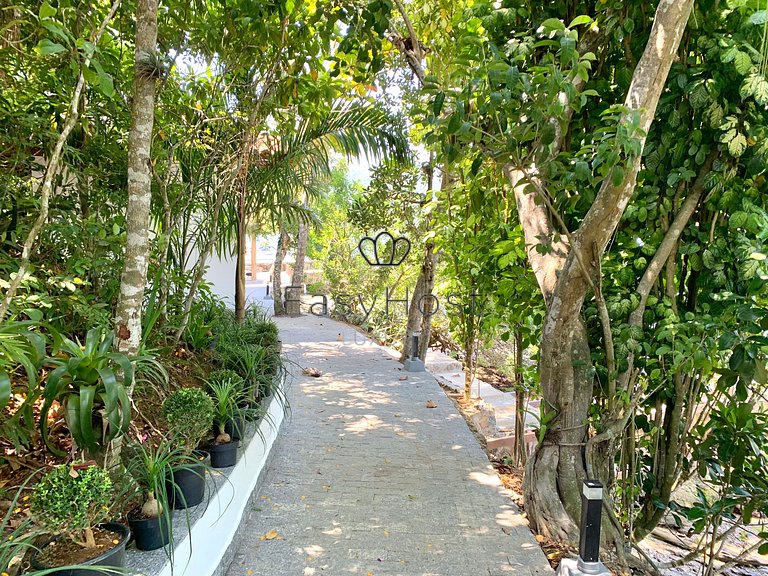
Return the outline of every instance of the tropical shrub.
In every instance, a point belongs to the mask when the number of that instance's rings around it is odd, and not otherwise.
[[[31,512],[36,525],[53,534],[60,534],[81,546],[88,547],[95,547],[93,528],[108,517],[113,499],[113,484],[107,472],[103,469],[96,466],[59,465],[46,474],[35,486],[31,501]]]
[[[77,446],[94,454],[103,452],[107,444],[127,431],[130,422],[131,408],[125,385],[133,380],[133,366],[127,355],[112,351],[114,334],[110,332],[105,334],[102,328],[94,328],[88,331],[84,344],[64,338],[45,363],[55,368],[47,377],[43,393],[44,402],[41,410],[40,427],[43,439],[51,450],[60,453],[48,440],[48,418],[55,401],[62,405],[69,430]]]
[[[169,431],[174,441],[188,454],[192,453],[203,439],[209,434],[213,425],[214,409],[214,402],[206,392],[198,388],[182,388],[170,394],[163,404],[163,414],[169,426]]]
[[[45,356],[46,340],[43,335],[33,330],[36,324],[32,321],[13,321],[0,324],[0,437],[8,440],[17,448],[28,445],[34,428],[33,404],[38,399],[37,384],[39,369]],[[9,416],[5,411],[14,393],[12,378],[22,368],[26,381],[15,390],[24,398],[20,406],[14,407],[13,414]]]

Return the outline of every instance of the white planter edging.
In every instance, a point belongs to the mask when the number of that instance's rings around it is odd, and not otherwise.
[[[224,482],[220,483],[216,494],[212,495],[207,508],[200,519],[196,521],[184,538],[177,542],[174,549],[173,569],[168,561],[157,576],[212,576],[217,572],[228,549],[239,529],[242,519],[277,436],[285,415],[284,404],[276,394],[271,401],[266,415],[259,424],[259,429]]]

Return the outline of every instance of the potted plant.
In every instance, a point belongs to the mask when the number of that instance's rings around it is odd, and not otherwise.
[[[113,501],[113,484],[105,470],[89,463],[59,465],[46,474],[35,486],[31,501],[31,510],[34,523],[55,537],[33,554],[31,561],[33,569],[45,570],[74,564],[105,567],[104,571],[91,568],[74,569],[67,568],[50,572],[59,576],[93,576],[112,573],[125,565],[125,547],[131,534],[128,527],[122,524],[105,521],[110,513],[110,506]]]
[[[254,420],[254,411],[250,402],[247,397],[245,380],[236,372],[228,369],[219,369],[211,372],[208,377],[207,382],[208,391],[214,400],[215,405],[217,402],[217,395],[213,392],[211,387],[221,383],[230,382],[237,391],[239,396],[236,402],[236,407],[232,411],[231,419],[227,420],[224,425],[224,432],[230,435],[232,440],[241,440],[244,434],[247,422]],[[218,435],[220,432],[217,428],[217,421],[215,415],[214,420],[214,436]]]
[[[170,515],[167,481],[173,469],[181,469],[186,466],[193,466],[198,462],[195,458],[184,453],[183,449],[173,447],[168,440],[163,439],[157,444],[136,442],[128,445],[122,451],[123,462],[127,472],[136,484],[142,503],[127,514],[128,520],[137,548],[144,551],[155,550],[172,542],[172,519]]]
[[[211,456],[211,467],[216,468],[222,468],[232,466],[236,463],[237,452],[239,445],[239,428],[244,425],[243,411],[247,409],[239,406],[244,398],[244,392],[242,386],[242,379],[225,378],[208,382],[208,390],[214,402],[214,413],[213,420],[215,435],[212,442],[206,448]],[[238,439],[234,438],[227,428],[228,424],[231,429],[238,428]]]
[[[173,467],[169,480],[170,501],[173,507],[179,509],[190,507],[199,504],[204,497],[205,485],[205,457],[197,449],[199,445],[208,435],[213,425],[214,402],[204,390],[197,388],[182,388],[169,395],[163,404],[163,414],[168,424],[172,442],[188,457],[198,456],[195,464],[178,467]]]

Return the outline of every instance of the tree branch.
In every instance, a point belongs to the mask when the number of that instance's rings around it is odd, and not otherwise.
[[[410,37],[411,45],[411,49],[408,49],[402,37],[395,32],[396,36],[392,40],[406,59],[409,66],[422,84],[426,75],[421,63],[422,57],[421,47],[414,28],[408,16],[404,6],[401,0],[395,0],[395,3],[404,21]]]
[[[642,326],[642,321],[650,291],[656,282],[661,271],[675,248],[698,204],[703,194],[705,180],[712,168],[713,164],[719,153],[717,150],[713,150],[708,156],[700,169],[689,194],[668,229],[662,242],[654,255],[638,285],[637,291],[640,301],[636,309],[629,315],[629,326]],[[628,360],[628,368],[620,378],[620,382],[625,389],[634,361],[634,353],[630,352]]]
[[[85,82],[83,70],[90,65],[91,58],[86,56],[81,67],[77,82],[69,106],[69,114],[48,161],[41,188],[40,198],[41,202],[40,212],[31,229],[23,246],[20,266],[18,272],[11,282],[0,305],[0,322],[4,319],[12,300],[27,274],[29,269],[31,253],[38,236],[47,220],[50,200],[53,194],[53,182],[59,171],[64,146],[79,117],[79,105]],[[91,39],[92,43],[97,44],[119,7],[121,0],[115,0],[108,13]]]

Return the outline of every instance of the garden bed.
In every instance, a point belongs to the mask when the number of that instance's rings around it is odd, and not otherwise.
[[[277,437],[285,414],[285,400],[274,394],[266,402],[267,416],[258,422],[258,432],[251,425],[248,438],[243,444],[237,464],[231,469],[214,471],[206,475],[208,482],[206,500],[194,508],[174,512],[174,542],[173,565],[164,549],[147,552],[138,551],[133,546],[129,546],[127,564],[129,570],[143,576],[181,576],[185,574],[192,576],[211,576],[225,574],[238,544],[238,534],[241,523],[245,521],[253,508],[256,489],[267,467],[272,448]]]

